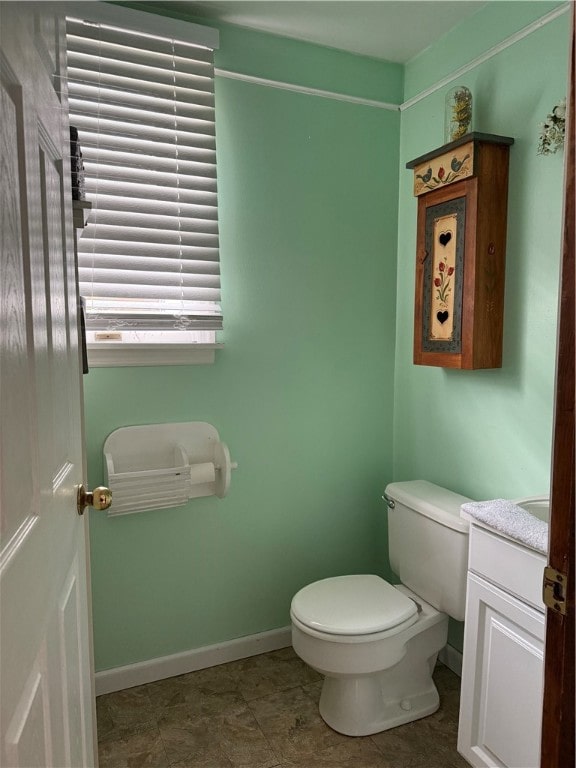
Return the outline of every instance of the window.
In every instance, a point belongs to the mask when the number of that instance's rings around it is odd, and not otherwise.
[[[85,301],[89,350],[117,345],[124,361],[128,344],[141,344],[147,353],[165,344],[173,348],[197,342],[215,343],[215,331],[222,327],[217,202],[213,51],[217,44],[217,34],[214,30],[153,15],[105,5],[92,12],[70,13],[67,24],[69,108],[71,126],[76,127],[83,157],[86,200],[92,204],[87,225],[77,243],[80,292]]]

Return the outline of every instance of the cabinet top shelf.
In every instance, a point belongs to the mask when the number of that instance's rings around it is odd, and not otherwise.
[[[514,139],[510,137],[477,132],[471,132],[454,141],[437,148],[417,158],[406,163],[406,168],[412,169],[419,165],[457,148],[470,142],[509,145],[514,144]]]

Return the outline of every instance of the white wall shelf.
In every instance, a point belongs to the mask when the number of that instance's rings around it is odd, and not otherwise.
[[[227,446],[221,442],[217,430],[206,422],[187,422],[173,424],[158,424],[123,427],[116,430],[109,435],[104,444],[104,453],[106,472],[106,483],[112,492],[112,504],[108,512],[109,517],[150,510],[164,509],[184,505],[189,499],[213,495],[223,498],[228,492],[232,470],[238,466],[231,461]]]

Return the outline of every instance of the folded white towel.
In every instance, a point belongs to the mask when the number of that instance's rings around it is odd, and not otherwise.
[[[502,499],[496,499],[491,501],[479,502],[469,502],[462,505],[461,510],[472,517],[540,552],[547,553],[548,549],[548,523],[538,519],[522,508],[510,501]]]

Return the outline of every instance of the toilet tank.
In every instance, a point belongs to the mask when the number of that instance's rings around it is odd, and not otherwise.
[[[471,499],[425,481],[411,481],[388,484],[385,492],[388,503],[388,522],[389,554],[391,566],[403,584],[437,609],[460,621],[464,621],[468,554],[468,522],[460,518],[460,506]]]

